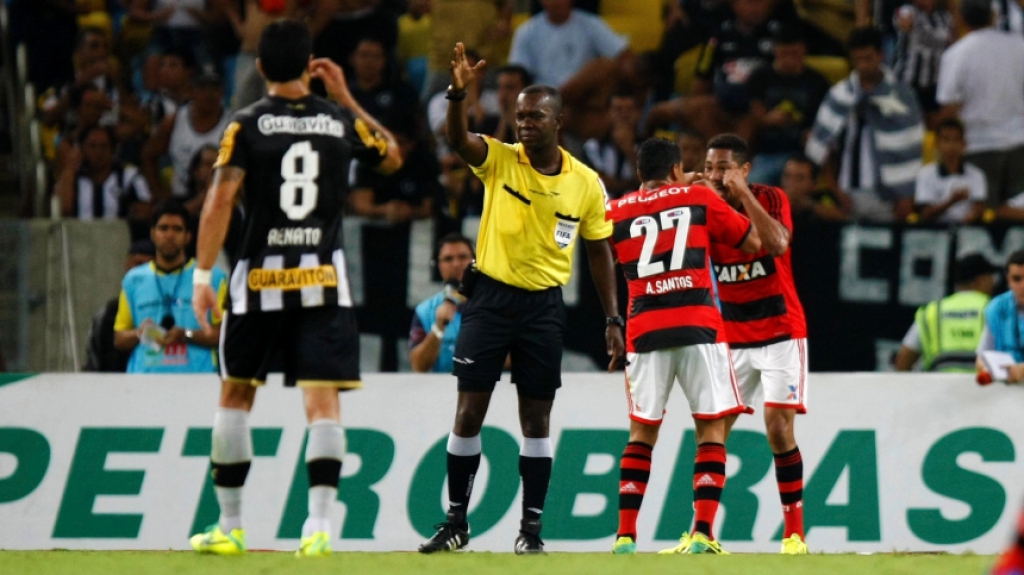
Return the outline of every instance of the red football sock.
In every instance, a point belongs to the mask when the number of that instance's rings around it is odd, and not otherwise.
[[[703,443],[698,446],[694,469],[694,493],[695,523],[694,532],[700,532],[713,540],[712,527],[719,505],[726,478],[726,454],[725,445],[718,443]]]
[[[629,442],[626,447],[620,460],[619,519],[618,537],[630,537],[635,541],[637,540],[636,525],[637,519],[646,489],[650,474],[652,451],[651,446],[641,442]]]
[[[796,533],[803,540],[805,539],[803,519],[803,504],[802,500],[803,484],[803,470],[802,457],[798,447],[792,450],[781,454],[774,454],[775,465],[777,482],[784,516],[784,539]]]

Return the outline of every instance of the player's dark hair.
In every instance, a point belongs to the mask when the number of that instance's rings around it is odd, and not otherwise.
[[[79,131],[77,142],[80,146],[84,146],[86,141],[93,131],[99,131],[106,134],[112,148],[117,145],[116,132],[112,127],[99,124],[93,124]]]
[[[190,214],[181,202],[174,199],[170,199],[158,204],[154,212],[151,227],[156,227],[161,218],[168,215],[181,217],[184,226],[188,229],[190,218]]]
[[[515,74],[519,76],[523,86],[530,86],[533,82],[533,75],[525,68],[518,65],[507,65],[497,70],[497,75],[506,74]]]
[[[463,244],[467,246],[475,258],[475,249],[472,240],[458,232],[451,232],[441,237],[437,242],[434,258],[435,266],[439,259],[440,252],[445,245],[454,244]]]
[[[556,115],[561,115],[563,107],[562,98],[559,91],[555,88],[547,85],[537,84],[533,84],[524,88],[521,94],[526,95],[533,95],[537,94],[545,96],[549,99],[551,105]]]
[[[797,153],[787,158],[787,162],[792,162],[803,165],[809,166],[811,170],[812,179],[817,179],[818,175],[818,165],[803,153]]]
[[[679,164],[682,160],[680,149],[676,143],[662,138],[653,137],[644,141],[640,146],[638,151],[637,168],[641,181],[663,180],[667,178],[671,172],[672,166]]]
[[[991,24],[992,20],[992,10],[991,5],[988,1],[976,0],[962,0],[959,7],[960,14],[966,25],[973,29],[984,28]]]
[[[727,133],[715,136],[707,143],[706,147],[709,151],[710,149],[729,150],[732,152],[733,159],[739,166],[749,162],[751,157],[749,145],[744,139],[735,134]]]
[[[934,131],[936,136],[944,129],[954,130],[958,132],[958,135],[962,140],[965,136],[965,127],[962,121],[957,118],[946,118],[937,124]]]
[[[867,48],[872,48],[880,52],[883,50],[883,36],[879,29],[871,26],[854,28],[851,32],[847,42],[847,49],[851,52],[858,49]]]
[[[300,78],[307,68],[312,51],[312,39],[307,25],[297,20],[286,19],[271,23],[262,33],[258,48],[258,54],[264,77],[270,82],[286,82]]]
[[[1007,260],[1005,268],[1005,271],[1009,272],[1009,265],[1024,265],[1024,249],[1021,250],[1018,250],[1012,253]]]

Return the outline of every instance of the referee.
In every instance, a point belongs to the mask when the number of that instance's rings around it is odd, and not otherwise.
[[[549,415],[560,379],[565,314],[560,287],[569,281],[576,235],[584,237],[590,266],[607,319],[606,338],[612,371],[623,352],[622,319],[618,314],[613,259],[608,242],[613,226],[605,219],[605,194],[597,174],[558,146],[558,132],[563,123],[561,97],[556,89],[539,85],[524,88],[516,103],[516,131],[519,143],[511,145],[467,131],[466,88],[480,76],[485,61],[470,67],[461,42],[454,49],[448,94],[447,137],[453,149],[466,161],[485,187],[484,204],[479,231],[476,266],[464,272],[463,289],[468,296],[453,358],[459,393],[455,422],[447,444],[448,497],[450,505],[445,522],[439,525],[436,534],[419,547],[420,552],[453,551],[469,544],[467,516],[471,491],[481,458],[480,430],[507,354],[511,354],[512,382],[517,384],[520,422],[524,437],[518,464],[523,483],[522,522],[514,550],[518,554],[543,552],[540,518],[545,501],[552,464],[552,452],[549,436]]]

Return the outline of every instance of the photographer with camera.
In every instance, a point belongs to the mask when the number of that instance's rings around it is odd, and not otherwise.
[[[461,305],[466,298],[457,292],[463,273],[474,259],[475,254],[471,240],[457,233],[451,233],[441,238],[438,243],[438,249],[435,261],[444,284],[443,291],[417,305],[413,316],[409,339],[411,364],[415,372],[451,373],[456,339],[461,325]]]

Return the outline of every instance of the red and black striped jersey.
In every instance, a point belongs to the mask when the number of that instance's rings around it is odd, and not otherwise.
[[[613,223],[612,246],[621,264],[629,286],[629,305],[626,350],[638,353],[695,344],[724,342],[722,318],[713,297],[713,284],[708,263],[708,247],[718,241],[737,248],[744,242],[751,229],[751,222],[730,207],[712,189],[702,186],[686,186],[669,184],[654,190],[640,190],[608,203],[607,216]]]
[[[748,254],[726,245],[713,245],[711,256],[725,328],[727,342],[734,348],[757,347],[791,339],[806,337],[806,323],[803,309],[798,297],[793,277],[790,250],[775,258],[763,248],[755,254]],[[752,184],[751,191],[770,216],[780,222],[792,233],[793,226],[789,201],[784,191],[772,186]]]

